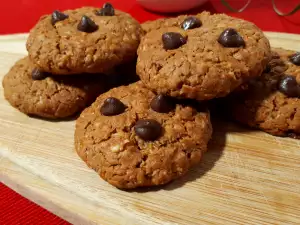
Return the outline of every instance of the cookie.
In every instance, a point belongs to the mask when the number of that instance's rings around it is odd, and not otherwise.
[[[58,76],[53,77],[49,74],[36,69],[27,56],[17,62],[5,76],[2,83],[4,90],[5,98],[9,101],[11,105],[18,109],[25,114],[46,118],[64,118],[72,115],[80,111],[94,101],[99,94],[107,90],[108,86],[106,85],[105,76],[91,75],[88,78],[84,75],[76,75],[64,77]]]
[[[54,11],[52,15],[42,16],[30,33],[26,46],[31,60],[42,70],[51,73],[60,75],[86,73],[101,73],[114,67],[119,64],[131,61],[136,57],[136,51],[140,41],[140,37],[142,30],[139,23],[128,14],[117,10],[113,10],[112,5],[107,11],[104,5],[102,9],[90,7],[85,7],[73,10],[69,10],[62,12]]]
[[[296,138],[300,138],[300,53],[282,49],[273,49],[272,58],[266,70],[261,77],[252,80],[248,83],[242,86],[228,97],[226,103],[226,107],[229,111],[230,115],[236,120],[251,127],[258,128],[273,135],[280,136],[287,136]]]
[[[206,12],[193,16],[181,16],[177,18],[160,20],[153,25],[156,29],[152,28],[142,39],[138,50],[137,73],[146,86],[157,93],[179,98],[187,98],[201,100],[207,100],[227,95],[244,82],[252,78],[260,75],[266,66],[271,54],[269,42],[261,30],[251,23],[240,19],[233,18],[223,14],[217,14],[211,15]]]
[[[119,188],[129,189],[144,186],[151,186],[164,184],[185,174],[191,166],[198,163],[202,155],[206,150],[208,141],[211,137],[212,131],[209,112],[201,107],[192,107],[193,103],[187,102],[179,104],[173,99],[161,95],[157,96],[149,90],[140,82],[112,89],[98,97],[92,105],[84,110],[76,122],[75,139],[75,148],[79,156],[106,181]]]

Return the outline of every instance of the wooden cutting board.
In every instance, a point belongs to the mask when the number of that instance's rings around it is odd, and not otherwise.
[[[201,163],[182,178],[168,185],[159,188],[139,190],[126,192],[116,189],[102,180],[79,159],[74,151],[73,146],[74,121],[51,122],[27,117],[10,106],[3,98],[3,90],[1,86],[0,93],[0,173],[1,181],[21,194],[74,224],[212,224],[300,224],[300,141],[291,139],[274,137],[258,131],[252,131],[226,122],[214,120],[214,134],[210,146]],[[0,80],[15,62],[26,54],[25,45],[26,35],[0,36]],[[274,47],[283,47],[300,51],[300,36],[280,33],[266,33]]]

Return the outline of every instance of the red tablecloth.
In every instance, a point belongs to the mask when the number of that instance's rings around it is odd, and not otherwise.
[[[1,195],[0,200],[0,224],[5,225],[44,225],[48,224],[55,225],[64,225],[69,224],[60,218],[52,214],[46,210],[33,203],[10,189],[6,186],[0,183],[0,191]]]
[[[55,9],[61,10],[89,5],[94,6],[101,6],[105,1],[101,0],[25,0],[2,0],[0,6],[0,34],[23,32],[28,32],[42,14],[50,13]],[[204,10],[208,10],[212,12],[224,12],[234,16],[243,18],[253,22],[260,26],[262,30],[270,31],[274,31],[294,33],[300,33],[300,12],[288,17],[279,17],[273,10],[271,4],[271,0],[253,0],[248,9],[247,9],[242,13],[228,13],[228,11],[220,2],[220,0],[210,0],[204,5],[192,11],[197,12]],[[142,7],[137,4],[135,0],[110,0],[116,7],[130,13],[141,22],[161,17],[166,15],[160,15],[145,11]],[[277,2],[278,8],[284,11],[288,11],[300,3],[299,0],[274,0]],[[235,6],[241,6],[248,0],[227,0]]]
[[[94,6],[100,6],[105,2],[102,0],[22,0],[2,0],[0,6],[0,34],[4,34],[26,32],[31,28],[42,14],[50,13],[55,9],[61,10],[89,5]],[[207,10],[213,12],[224,12],[236,17],[244,18],[257,24],[262,29],[266,31],[271,31],[295,33],[300,33],[300,12],[288,17],[279,17],[273,10],[271,4],[271,0],[253,0],[248,9],[241,13],[231,13],[221,4],[219,0],[211,0],[207,3],[191,12],[192,14],[203,10]],[[35,225],[40,224],[68,224],[66,222],[17,194],[5,186],[0,183],[0,191],[1,195],[0,202],[0,224],[6,225],[25,224]],[[116,6],[115,7],[130,13],[141,22],[167,16],[169,15],[156,14],[145,10],[137,4],[135,0],[113,0],[109,1]],[[299,4],[299,0],[276,0],[278,7],[283,11],[287,11]],[[227,0],[235,6],[242,6],[246,0]]]

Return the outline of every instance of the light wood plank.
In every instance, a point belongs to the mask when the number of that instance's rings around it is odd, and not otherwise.
[[[74,121],[60,122],[51,122],[27,117],[10,106],[3,98],[3,90],[1,86],[0,93],[0,175],[1,181],[20,193],[67,220],[75,224],[256,224],[300,224],[300,140],[277,138],[258,131],[250,131],[222,121],[214,121],[215,134],[209,148],[200,165],[192,169],[188,175],[166,186],[145,191],[135,191],[127,192],[116,189],[103,181],[78,158],[73,148]],[[26,34],[0,37],[0,80],[15,61],[26,54],[25,44]],[[265,34],[270,38],[272,46],[300,50],[300,35],[295,35],[269,32]]]

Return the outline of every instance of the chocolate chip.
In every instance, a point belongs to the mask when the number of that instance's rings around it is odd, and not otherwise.
[[[98,28],[98,27],[93,20],[92,21],[89,17],[85,16],[82,16],[82,17],[77,27],[78,30],[83,32],[90,33],[91,33],[97,30]]]
[[[189,17],[185,19],[181,25],[181,28],[185,30],[197,28],[201,26],[202,24],[202,23],[198,18],[194,17]]]
[[[150,119],[146,119],[144,120],[138,120],[135,126],[134,127],[135,133],[142,139],[146,141],[153,141],[157,139],[161,134],[162,132],[162,128],[160,124],[156,120]]]
[[[97,10],[96,15],[103,16],[113,16],[115,15],[115,11],[113,6],[111,6],[113,5],[109,3],[105,3],[102,8],[98,11]]]
[[[295,139],[299,139],[300,141],[300,134],[297,134],[292,131],[290,132],[289,132],[285,135],[288,137]]]
[[[290,57],[290,61],[294,64],[298,66],[300,66],[300,52],[298,52],[296,53]]]
[[[33,68],[31,75],[32,75],[32,79],[35,80],[42,80],[49,76],[49,74],[40,70],[36,68],[34,70]]]
[[[53,26],[56,22],[64,20],[68,18],[69,16],[57,10],[56,10],[52,13],[51,22]]]
[[[126,108],[126,107],[119,99],[112,97],[106,99],[100,109],[101,114],[107,116],[111,116],[120,114],[124,112]]]
[[[269,73],[271,71],[271,67],[268,63],[264,71],[262,72],[265,73]]]
[[[180,47],[181,46],[186,43],[186,38],[181,35],[180,33],[172,32],[166,32],[168,33],[164,33],[162,36],[163,47],[167,50],[176,49]]]
[[[288,96],[289,97],[300,97],[300,86],[297,82],[296,78],[294,76],[286,75],[280,80],[279,85],[279,91]]]
[[[175,104],[172,98],[167,96],[162,95],[160,94],[153,98],[150,104],[151,108],[155,111],[161,113],[167,113],[171,111],[175,108]]]
[[[230,48],[240,47],[245,46],[245,43],[243,39],[240,35],[235,29],[229,28],[225,30],[224,30],[221,34],[218,39],[218,42],[225,47]]]

